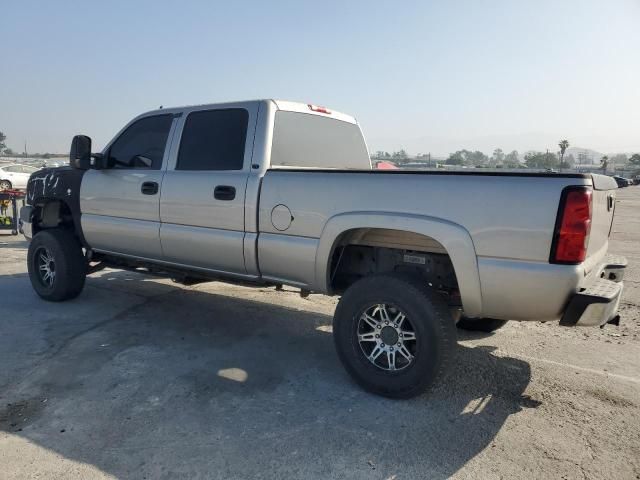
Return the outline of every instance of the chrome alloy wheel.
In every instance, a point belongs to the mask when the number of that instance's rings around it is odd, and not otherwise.
[[[56,268],[54,259],[50,252],[47,248],[41,247],[36,251],[35,258],[39,281],[46,287],[53,288],[56,274]]]
[[[387,304],[376,304],[364,310],[359,319],[357,329],[358,340],[361,350],[371,363],[382,370],[391,371],[401,370],[412,364],[415,356],[417,347],[415,330],[404,312],[395,306]]]

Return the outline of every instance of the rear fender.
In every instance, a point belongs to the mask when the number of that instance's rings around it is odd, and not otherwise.
[[[482,311],[482,302],[479,273],[474,244],[467,230],[459,225],[439,218],[417,215],[382,212],[349,212],[332,217],[325,225],[321,234],[315,260],[315,276],[313,290],[330,293],[330,266],[333,253],[341,236],[350,230],[361,228],[375,228],[401,230],[418,234],[433,238],[445,247],[453,265],[457,279],[465,315],[472,317],[480,316]]]

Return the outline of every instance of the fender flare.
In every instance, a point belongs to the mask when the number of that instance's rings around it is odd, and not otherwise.
[[[85,239],[82,231],[80,219],[80,211],[72,206],[71,202],[67,201],[62,198],[57,198],[37,197],[33,199],[33,205],[27,205],[30,209],[30,222],[34,223],[33,217],[36,213],[37,209],[44,208],[50,204],[57,203],[61,206],[64,206],[71,213],[74,233],[80,241],[83,247],[88,248],[88,244]]]
[[[32,174],[28,182],[26,199],[28,204],[34,207],[33,211],[35,214],[35,208],[50,202],[58,202],[62,205],[65,205],[71,214],[73,222],[74,231],[81,243],[85,248],[89,248],[85,238],[81,227],[80,188],[83,176],[86,171],[69,167],[60,167],[58,168],[46,168],[38,171]]]
[[[447,250],[455,271],[465,315],[472,317],[480,316],[482,311],[482,298],[479,271],[474,244],[469,232],[460,225],[436,217],[390,212],[363,211],[339,214],[330,218],[326,223],[320,235],[315,262],[315,276],[313,290],[323,292],[330,292],[329,267],[337,241],[346,231],[363,228],[375,228],[399,230],[428,236],[439,242]]]

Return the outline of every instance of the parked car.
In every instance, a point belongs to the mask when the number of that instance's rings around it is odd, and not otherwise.
[[[17,189],[26,189],[30,175],[38,170],[38,168],[19,164],[0,166],[0,190]]]
[[[631,182],[627,179],[623,177],[617,176],[613,176],[612,178],[614,179],[616,183],[619,188],[627,187],[631,185]]]
[[[100,154],[91,154],[91,138],[77,135],[72,142],[70,166],[43,170],[31,176],[27,192],[28,205],[21,210],[24,234],[30,241],[27,264],[32,287],[41,298],[51,301],[65,301],[80,295],[87,275],[108,266],[164,275],[186,284],[215,280],[277,286],[284,284],[300,288],[303,296],[311,292],[341,296],[334,316],[333,335],[339,358],[358,384],[373,392],[392,397],[412,397],[429,387],[452,361],[456,350],[456,323],[462,316],[465,327],[492,330],[511,320],[558,320],[564,326],[597,326],[617,322],[625,258],[606,255],[617,187],[612,178],[596,174],[453,171],[376,170],[372,166],[360,127],[353,117],[318,106],[281,101],[263,100],[156,110],[141,115],[124,127]]]

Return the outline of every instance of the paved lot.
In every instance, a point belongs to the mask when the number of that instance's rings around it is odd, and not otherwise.
[[[392,401],[363,393],[349,379],[335,356],[329,327],[336,300],[315,296],[303,300],[293,290],[253,289],[210,283],[187,288],[130,273],[106,271],[91,277],[81,298],[61,305],[42,302],[31,290],[25,267],[26,242],[16,237],[0,235],[0,287],[0,478],[342,478],[346,479],[491,478],[640,478],[640,186],[620,190],[611,250],[630,259],[620,328],[564,329],[554,324],[514,323],[492,335],[461,334],[456,366],[444,382],[431,393],[409,401]]]

